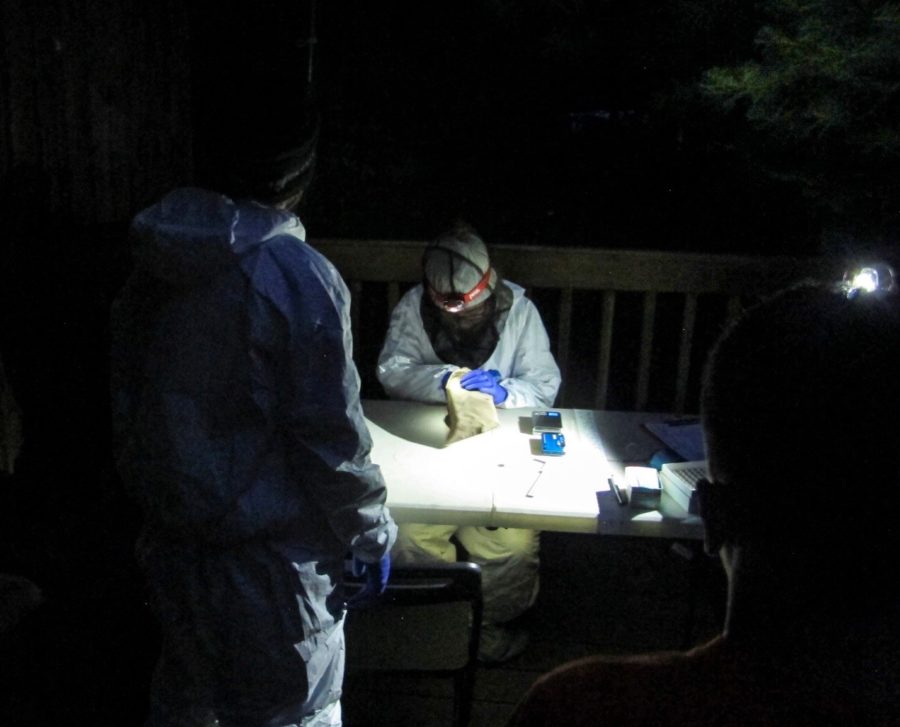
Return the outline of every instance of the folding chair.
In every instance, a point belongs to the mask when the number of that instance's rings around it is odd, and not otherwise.
[[[395,567],[384,596],[372,606],[349,609],[346,620],[347,672],[389,672],[396,675],[453,678],[454,686],[453,725],[465,727],[470,719],[482,615],[481,570],[479,565],[467,561],[416,567]],[[348,576],[346,584],[348,597],[362,586],[363,579]]]

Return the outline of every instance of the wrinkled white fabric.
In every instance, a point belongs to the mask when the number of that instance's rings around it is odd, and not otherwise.
[[[399,565],[421,563],[437,560],[453,562],[458,555],[451,539],[454,535],[467,552],[469,559],[481,566],[484,597],[484,622],[501,623],[519,616],[533,604],[539,589],[539,532],[535,530],[423,524],[401,524],[397,541],[392,551],[393,562]],[[481,368],[499,370],[502,384],[510,394],[501,408],[552,408],[561,380],[560,372],[549,347],[549,339],[536,307],[525,295],[522,286],[503,281],[513,292],[513,302],[496,348]],[[394,398],[434,403],[446,402],[446,395],[440,386],[443,375],[458,368],[441,361],[435,353],[421,320],[420,306],[423,289],[420,284],[407,292],[393,311],[389,330],[379,358],[377,376],[388,394]],[[482,659],[495,660],[499,655],[482,653]]]
[[[495,350],[482,366],[485,370],[497,369],[502,375],[500,383],[509,393],[501,408],[547,408],[552,407],[561,382],[560,371],[550,350],[549,339],[537,308],[525,295],[522,287],[508,281],[503,282],[513,291],[513,302]],[[432,347],[421,320],[420,305],[423,289],[421,285],[416,285],[403,296],[392,314],[388,333],[378,360],[377,376],[388,395],[393,398],[434,403],[446,402],[446,396],[440,385],[443,375],[458,368],[440,360]]]
[[[483,621],[487,624],[505,623],[524,613],[535,602],[539,588],[539,531],[526,529],[404,523],[399,526],[398,538],[392,550],[392,562],[396,565],[410,565],[434,562],[453,562],[457,560],[457,549],[450,537],[454,536],[468,553],[468,559],[482,567],[482,586],[484,602]],[[488,652],[489,644],[485,641],[480,652],[481,659],[497,661],[501,655]]]

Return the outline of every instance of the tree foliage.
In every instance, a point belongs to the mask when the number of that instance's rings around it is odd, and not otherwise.
[[[756,34],[756,58],[736,65],[714,67],[703,76],[702,89],[726,109],[743,115],[754,132],[744,145],[745,153],[754,155],[773,175],[796,182],[811,201],[824,213],[832,226],[854,229],[857,234],[884,236],[896,233],[900,196],[900,4],[862,0],[774,0],[767,4],[769,20]]]

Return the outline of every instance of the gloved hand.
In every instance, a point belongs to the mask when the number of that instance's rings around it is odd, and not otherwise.
[[[475,369],[464,375],[460,380],[460,385],[467,390],[476,390],[491,395],[496,406],[502,403],[508,398],[508,391],[498,383],[502,377],[500,372],[496,370],[486,371],[482,369]]]
[[[377,599],[385,591],[389,578],[391,564],[390,553],[383,556],[378,563],[366,563],[355,557],[353,558],[352,569],[353,575],[358,577],[366,574],[366,584],[346,602],[348,607],[364,607]]]

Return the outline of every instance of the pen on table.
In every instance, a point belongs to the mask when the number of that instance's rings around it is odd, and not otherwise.
[[[616,482],[612,476],[608,476],[608,483],[610,488],[614,493],[618,503],[621,507],[627,504],[627,499],[625,494]]]
[[[534,480],[529,488],[524,495],[527,497],[533,497],[533,491],[537,484],[542,474],[545,463],[544,461],[536,459],[533,460],[541,465]]]

